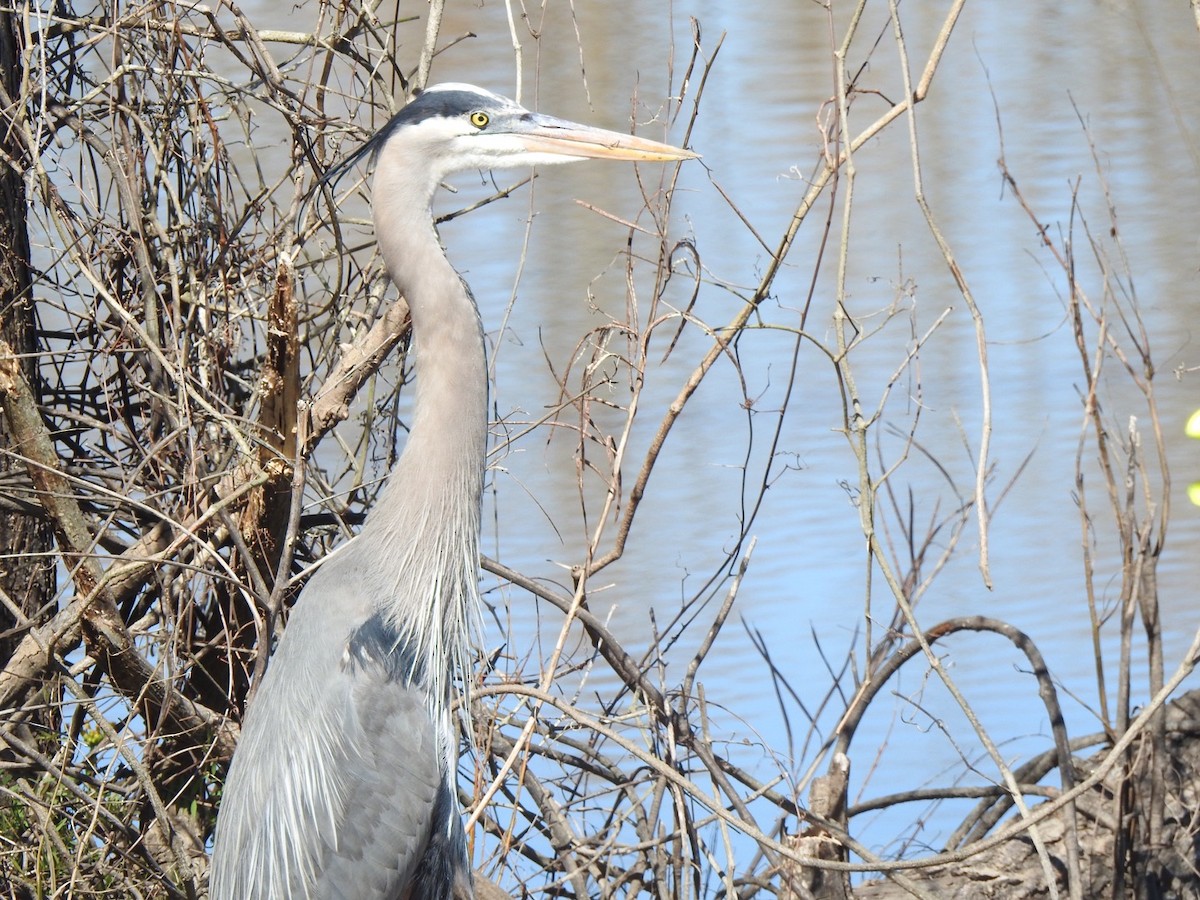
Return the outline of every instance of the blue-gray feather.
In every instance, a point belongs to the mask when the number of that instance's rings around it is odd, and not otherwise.
[[[455,788],[459,733],[452,713],[455,682],[469,678],[471,641],[482,614],[477,590],[480,515],[487,433],[487,379],[485,349],[479,313],[465,285],[446,259],[433,227],[430,205],[439,180],[456,171],[597,158],[668,160],[692,155],[660,143],[535,115],[507,99],[469,86],[447,85],[424,92],[343,163],[321,178],[326,186],[359,161],[376,158],[372,203],[379,254],[410,308],[417,379],[413,418],[404,450],[357,538],[325,560],[301,593],[243,725],[242,737],[227,779],[215,836],[211,900],[290,898],[356,900],[438,900],[471,895],[471,880]]]
[[[256,898],[447,900],[456,886],[469,897],[471,879],[455,787],[458,729],[451,711],[455,681],[465,677],[480,604],[477,592],[479,516],[487,435],[487,378],[483,335],[475,303],[440,248],[428,206],[439,176],[423,153],[430,141],[403,128],[439,118],[448,107],[444,99],[416,102],[349,160],[385,153],[376,177],[402,178],[404,194],[375,197],[377,232],[389,272],[406,294],[412,314],[418,377],[413,420],[405,449],[357,538],[327,558],[305,586],[244,721],[242,737],[226,781],[216,834],[210,887],[213,900]]]
[[[352,575],[363,561],[352,543],[313,576],[293,612],[287,636],[270,662],[273,677],[265,679],[244,722],[243,741],[226,780],[219,846],[236,852],[236,859],[214,861],[213,898],[397,898],[408,896],[449,900],[456,882],[469,878],[464,836],[453,788],[454,771],[445,764],[442,728],[434,720],[424,682],[423,664],[377,613],[370,613],[351,598],[368,596],[369,581]],[[349,619],[362,621],[344,641],[328,640]],[[421,891],[406,894],[419,880]]]

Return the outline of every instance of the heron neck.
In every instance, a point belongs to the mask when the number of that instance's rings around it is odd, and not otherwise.
[[[485,347],[478,311],[464,283],[446,259],[434,231],[428,211],[420,218],[385,210],[381,215],[377,202],[376,227],[381,252],[391,276],[408,301],[412,317],[416,388],[411,427],[404,449],[363,528],[360,539],[385,567],[387,583],[381,585],[379,611],[421,657],[430,661],[427,684],[434,702],[448,702],[451,685],[444,681],[447,672],[466,672],[471,632],[476,626],[480,504],[485,462],[487,427],[487,384]]]

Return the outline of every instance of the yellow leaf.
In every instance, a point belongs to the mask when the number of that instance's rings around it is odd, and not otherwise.
[[[1189,417],[1185,427],[1185,432],[1189,437],[1196,438],[1200,438],[1200,410],[1198,410]]]

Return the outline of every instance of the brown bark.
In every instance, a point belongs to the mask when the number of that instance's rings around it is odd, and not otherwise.
[[[850,759],[840,752],[834,756],[828,775],[815,778],[810,789],[809,811],[812,815],[809,826],[791,841],[798,853],[811,858],[841,862],[849,861],[846,850],[831,831],[819,822],[826,821],[834,823],[844,830],[847,823],[847,793],[850,770]],[[851,895],[847,872],[786,864],[781,871],[780,900],[847,900]]]
[[[1149,752],[1155,737],[1147,734],[1131,748],[1129,768],[1115,766],[1107,778],[1077,801],[1078,819],[1075,837],[1082,864],[1083,897],[1161,898],[1200,899],[1200,869],[1196,849],[1200,827],[1196,819],[1197,787],[1200,783],[1200,691],[1193,691],[1170,703],[1163,712],[1166,761],[1164,778]],[[941,898],[999,898],[1017,900],[1050,896],[1031,840],[1025,834],[955,865],[906,872],[906,877],[933,896]],[[1061,896],[1066,894],[1065,861],[1071,834],[1061,815],[1045,821],[1039,828],[1057,874]],[[900,886],[881,879],[859,886],[853,895],[864,900],[890,900],[912,896]],[[1163,813],[1158,811],[1153,791],[1154,783],[1161,779]],[[1119,865],[1113,865],[1117,846],[1125,846]],[[1081,771],[1088,771],[1094,761],[1076,763]],[[1123,801],[1126,819],[1116,818]]]
[[[52,528],[27,492],[19,490],[26,469],[6,419],[0,418],[0,484],[7,486],[0,490],[0,589],[11,604],[0,602],[0,662],[6,665],[26,626],[44,621],[54,610],[49,607],[55,592]],[[38,383],[37,362],[38,343],[30,276],[30,247],[27,233],[25,189],[19,166],[0,166],[0,339],[12,349],[15,364],[36,395]],[[22,72],[19,22],[14,12],[0,14],[0,76],[3,80],[4,100],[0,113],[0,134],[9,135],[13,129],[12,118],[23,114],[11,99],[18,96]],[[4,157],[13,161],[20,156],[8,139],[2,136]]]

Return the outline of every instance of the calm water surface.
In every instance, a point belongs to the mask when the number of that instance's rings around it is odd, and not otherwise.
[[[1183,438],[1183,422],[1200,403],[1197,344],[1200,180],[1200,36],[1185,4],[984,2],[968,4],[919,120],[926,192],[985,318],[993,395],[991,591],[977,571],[979,535],[973,524],[918,609],[926,628],[949,616],[982,614],[1008,620],[1034,637],[1061,685],[1073,734],[1098,730],[1073,468],[1081,434],[1081,366],[1064,309],[1062,276],[1000,175],[1001,138],[1010,169],[1051,234],[1061,241],[1070,227],[1073,190],[1113,266],[1123,265],[1108,232],[1106,187],[1158,370],[1156,389],[1172,474],[1170,530],[1159,578],[1170,670],[1176,665],[1199,623],[1200,511],[1186,502],[1185,487],[1200,476],[1200,444]],[[817,4],[702,2],[625,2],[550,4],[537,41],[524,31],[524,102],[556,114],[622,129],[636,91],[647,123],[683,69],[695,17],[710,55],[724,34],[691,144],[705,160],[684,166],[672,234],[694,239],[708,277],[695,311],[710,324],[728,320],[754,284],[769,255],[717,190],[718,185],[772,247],[788,223],[819,152],[818,116],[831,93],[830,28]],[[809,709],[817,706],[862,627],[865,592],[862,539],[848,486],[858,477],[849,445],[838,432],[840,404],[826,357],[804,344],[765,504],[751,531],[758,543],[733,621],[702,673],[706,690],[730,736],[787,752],[787,727],[747,629],[763,633],[772,656]],[[477,295],[494,348],[496,410],[516,420],[537,418],[558,396],[545,359],[565,367],[580,335],[604,321],[587,302],[624,315],[623,228],[573,202],[577,198],[623,216],[636,216],[641,204],[632,168],[592,165],[544,172],[533,190],[447,225],[442,234]],[[749,417],[733,367],[725,364],[703,387],[670,437],[624,560],[605,572],[590,604],[634,648],[649,644],[651,613],[662,623],[712,574],[736,539],[745,484],[763,478],[765,448],[789,375],[793,342],[788,332],[763,330],[740,344],[745,390],[761,412]],[[950,310],[920,359],[920,397],[907,373],[895,387],[885,418],[904,430],[921,403],[920,441],[962,492],[969,492],[982,417],[973,323],[914,204],[907,127],[900,123],[860,152],[847,280],[847,310],[876,326],[896,299],[919,333]],[[516,569],[560,583],[584,544],[571,442],[539,433],[498,454],[484,548]],[[855,790],[867,796],[949,779],[961,768],[958,751],[940,730],[962,728],[950,702],[915,664],[894,685],[902,700],[880,703],[856,739]],[[1024,661],[994,638],[975,635],[944,644],[945,663],[1011,760],[1047,747],[1046,724]],[[449,3],[443,39],[475,33],[436,60],[433,79],[471,81],[511,95],[516,73],[503,4]],[[762,316],[771,326],[797,327],[819,251],[824,208],[806,224]],[[901,94],[884,3],[870,10],[855,58],[878,33],[881,44],[862,76],[854,116],[860,128]],[[634,450],[640,450],[707,341],[694,329],[668,362],[649,373]],[[873,407],[904,354],[911,326],[898,320],[858,350],[856,374],[865,399]],[[918,524],[957,503],[944,475],[915,453],[893,482],[904,503],[912,490]],[[1144,405],[1112,362],[1101,395],[1111,429],[1148,425]],[[1088,496],[1101,541],[1096,586],[1102,604],[1120,590],[1105,496],[1093,478]],[[947,4],[910,0],[902,5],[913,67],[921,66]],[[831,345],[835,265],[829,255],[817,279],[808,329]],[[1077,213],[1073,236],[1085,289],[1099,302],[1102,284]],[[532,639],[535,615],[513,595],[513,644]],[[902,823],[888,816],[868,827],[866,843],[889,847]],[[419,47],[423,25],[400,26],[401,52]],[[462,178],[456,205],[484,192],[476,179]],[[645,123],[642,133],[680,141],[683,131]],[[800,772],[812,760],[798,747],[783,767]],[[882,429],[881,453],[893,459],[901,446]],[[793,736],[804,737],[803,717],[788,705]],[[946,832],[938,819],[921,838],[935,844]]]

